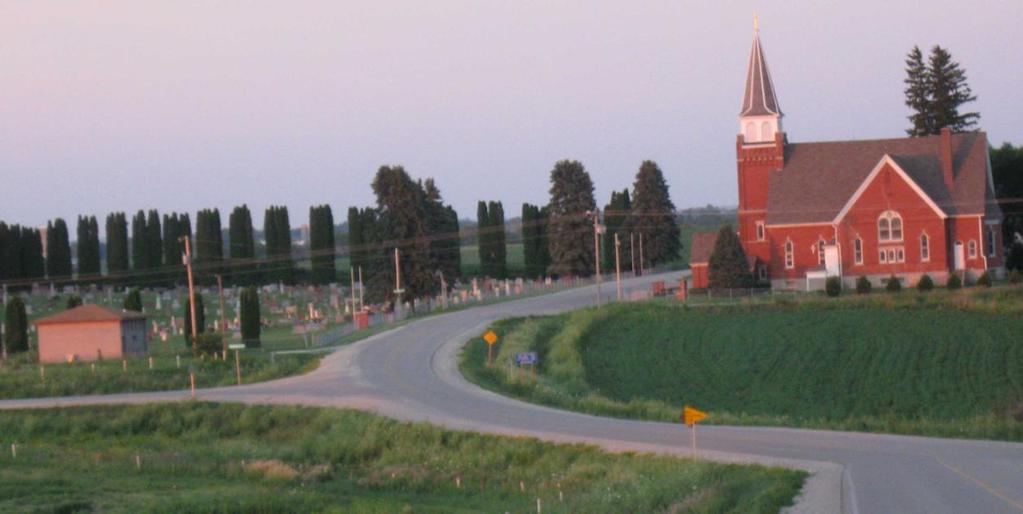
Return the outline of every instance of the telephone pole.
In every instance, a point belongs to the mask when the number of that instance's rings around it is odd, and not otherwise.
[[[228,351],[228,345],[226,337],[226,316],[225,303],[223,289],[222,274],[217,274],[216,276],[218,285],[219,303],[220,310],[219,327],[218,326],[222,338],[223,356],[223,360],[226,360],[226,356]]]
[[[600,236],[603,232],[603,228],[600,223],[599,210],[598,208],[590,213],[593,219],[594,227],[594,244],[595,266],[595,272],[597,295],[596,304],[599,309],[601,303],[601,284],[602,278],[601,274],[600,247]]]
[[[396,308],[400,308],[401,304],[401,294],[405,291],[401,288],[400,265],[400,254],[398,249],[396,246],[394,249],[395,275],[395,288],[394,293],[396,294],[395,305]]]
[[[614,233],[615,257],[616,280],[617,296],[619,303],[622,299],[622,285],[621,280],[620,257],[620,248],[619,233]]]
[[[644,257],[644,250],[643,233],[641,232],[639,236],[640,252],[640,275],[643,275],[645,273],[644,264],[645,266]]]
[[[630,260],[632,268],[632,273],[634,278],[636,275],[636,269],[634,233],[630,231]]]
[[[184,241],[185,252],[183,256],[183,263],[186,267],[189,293],[189,303],[191,327],[193,354],[197,354],[197,325],[195,299],[194,288],[191,249],[190,251],[190,239],[186,236],[181,236],[180,240]]]
[[[351,306],[353,318],[354,320],[354,313],[356,312],[355,279],[355,274],[354,267],[350,267],[351,293],[351,299],[352,303]]]
[[[362,268],[360,265],[358,268],[359,292],[359,303],[360,309],[364,309],[364,286],[362,272]]]

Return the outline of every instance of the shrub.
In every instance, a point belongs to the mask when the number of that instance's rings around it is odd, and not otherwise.
[[[856,294],[869,294],[872,289],[872,285],[869,279],[864,276],[860,276],[856,282]]]
[[[1011,284],[1018,284],[1023,283],[1023,274],[1018,270],[1013,270],[1008,277],[1008,282]]]
[[[66,304],[66,309],[71,309],[82,305],[83,301],[81,297],[77,295],[72,295],[67,298]]]
[[[886,290],[889,292],[898,292],[902,289],[900,280],[893,274],[887,279],[886,284]]]
[[[825,284],[825,290],[827,295],[831,297],[836,297],[840,295],[842,287],[841,280],[839,277],[827,277]]]
[[[917,287],[918,291],[922,292],[931,291],[935,285],[933,279],[929,275],[925,274],[918,280]]]
[[[126,296],[123,302],[123,309],[129,311],[142,312],[143,308],[140,290],[136,288],[131,290]]]
[[[223,342],[222,335],[217,332],[206,332],[198,335],[196,349],[198,354],[211,355],[220,354],[223,350]]]
[[[985,271],[977,280],[976,285],[984,287],[992,287],[992,279],[989,272]]]
[[[247,348],[256,348],[261,346],[260,339],[261,326],[260,309],[260,303],[257,290],[254,286],[249,286],[240,294],[240,318],[242,338]]]
[[[960,289],[962,286],[962,281],[958,274],[953,272],[949,277],[946,286],[947,289],[952,290]]]

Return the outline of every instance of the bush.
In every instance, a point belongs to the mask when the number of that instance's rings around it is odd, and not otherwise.
[[[253,286],[249,286],[240,294],[240,318],[242,338],[247,348],[257,348],[261,346],[260,337],[261,329],[260,304],[257,289]]]
[[[898,292],[902,289],[900,280],[893,274],[887,279],[886,284],[886,290],[889,292]]]
[[[949,277],[946,286],[947,289],[952,290],[960,289],[962,286],[962,281],[958,274],[953,272]]]
[[[989,272],[985,271],[977,280],[976,285],[984,287],[992,287],[992,279]]]
[[[918,291],[922,292],[931,291],[935,285],[933,279],[929,275],[925,274],[918,280],[917,287]]]
[[[140,290],[136,288],[131,290],[126,296],[123,302],[123,309],[127,311],[142,312],[143,308]]]
[[[826,294],[830,297],[836,297],[840,295],[842,287],[841,280],[839,277],[827,277],[825,284],[825,288]]]
[[[1013,270],[1008,277],[1008,282],[1011,284],[1018,284],[1023,283],[1023,274],[1018,270]]]
[[[67,298],[66,304],[66,309],[71,309],[82,305],[83,301],[81,297],[77,295],[72,295]]]
[[[224,346],[221,334],[217,332],[207,332],[199,334],[196,347],[197,354],[210,356],[215,355],[219,355],[223,350]]]
[[[872,290],[872,285],[869,279],[864,276],[860,276],[856,282],[856,294],[869,294]]]

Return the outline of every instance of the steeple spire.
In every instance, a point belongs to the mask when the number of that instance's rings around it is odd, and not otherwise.
[[[742,106],[740,114],[740,133],[743,137],[743,144],[757,144],[774,142],[776,134],[782,132],[781,121],[783,114],[780,109],[759,37],[759,19],[754,13],[754,33],[752,49],[750,54],[746,81]]]
[[[759,24],[758,17],[754,14],[754,35],[753,44],[749,60],[748,71],[742,109],[740,116],[782,115],[764,55],[759,36]]]

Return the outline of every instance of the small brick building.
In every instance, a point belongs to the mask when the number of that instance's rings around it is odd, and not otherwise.
[[[39,361],[45,363],[65,362],[69,360],[93,361],[99,358],[120,358],[124,356],[143,355],[147,352],[146,318],[143,314],[129,311],[116,311],[97,305],[89,304],[76,307],[35,321],[38,333],[39,349]]]

